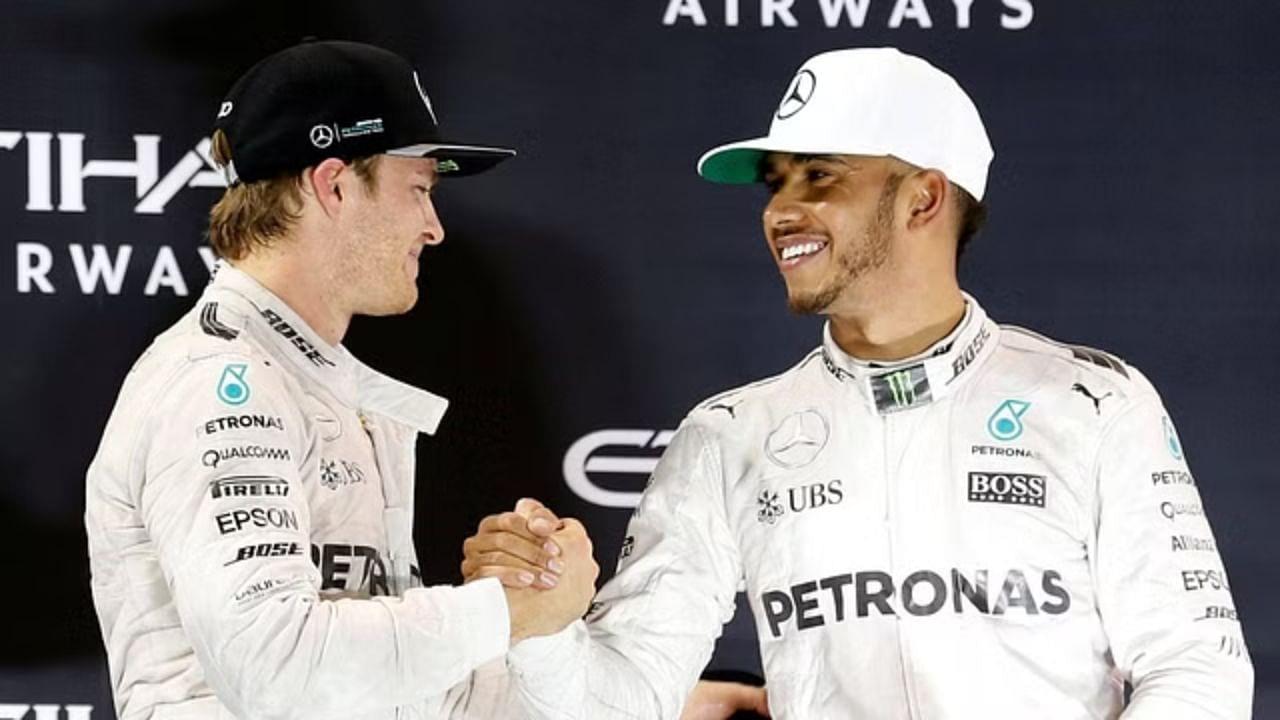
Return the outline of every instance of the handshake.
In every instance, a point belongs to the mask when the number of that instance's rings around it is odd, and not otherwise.
[[[573,519],[561,519],[536,500],[521,499],[514,510],[484,518],[475,534],[464,541],[461,571],[465,582],[486,577],[497,577],[503,584],[509,608],[511,641],[513,645],[528,637],[554,634],[585,614],[594,595],[599,568],[593,558],[591,542],[582,523]]]
[[[508,603],[512,646],[529,637],[554,634],[585,614],[594,595],[599,569],[593,558],[591,542],[582,524],[575,519],[561,519],[536,500],[521,499],[514,510],[482,519],[476,534],[464,541],[461,571],[466,582],[485,577],[496,577],[502,582]],[[769,717],[765,689],[730,682],[698,682],[686,701],[680,720],[725,720],[741,710]]]

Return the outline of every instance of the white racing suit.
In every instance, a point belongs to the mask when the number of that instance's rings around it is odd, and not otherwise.
[[[588,619],[557,636],[523,643],[508,655],[529,711],[543,719],[675,718],[732,612],[736,590],[745,589],[755,618],[773,718],[781,720],[921,720],[991,718],[1171,720],[1250,717],[1253,673],[1221,560],[1176,432],[1155,390],[1137,370],[1097,351],[1058,344],[1017,328],[996,326],[969,297],[967,315],[955,332],[920,357],[885,367],[857,361],[840,351],[830,337],[792,370],[708,400],[690,413],[665,451],[629,527],[616,577],[602,589]],[[1131,704],[1124,708],[1125,681],[1133,685]]]
[[[157,339],[129,373],[88,474],[86,510],[94,599],[106,646],[116,709],[122,720],[149,718],[405,718],[482,716],[500,699],[504,668],[500,659],[475,676],[471,672],[509,649],[509,622],[505,594],[493,579],[458,587],[421,588],[412,539],[414,441],[418,432],[434,432],[446,405],[444,400],[371,371],[341,348],[326,345],[286,305],[248,276],[224,265],[192,311]]]

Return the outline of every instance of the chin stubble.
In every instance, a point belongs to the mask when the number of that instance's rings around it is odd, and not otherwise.
[[[881,267],[887,263],[894,217],[893,200],[904,176],[895,173],[887,178],[877,203],[876,217],[865,228],[862,241],[853,246],[847,246],[834,258],[837,268],[833,277],[817,290],[812,292],[788,294],[788,307],[792,313],[806,315],[823,313],[858,279]]]

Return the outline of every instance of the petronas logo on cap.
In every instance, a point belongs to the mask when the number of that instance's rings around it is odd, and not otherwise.
[[[793,116],[806,106],[811,98],[816,87],[816,77],[809,69],[802,69],[794,78],[783,97],[777,112],[777,118],[781,120]]]

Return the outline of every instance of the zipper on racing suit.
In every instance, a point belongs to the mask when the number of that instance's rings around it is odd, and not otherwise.
[[[884,520],[887,537],[888,561],[890,576],[896,579],[902,577],[901,569],[897,565],[897,555],[895,551],[895,542],[897,535],[897,527],[894,522],[897,508],[897,485],[896,472],[901,463],[901,456],[905,448],[894,448],[893,430],[895,414],[881,414],[879,418],[882,427],[883,459],[882,469],[885,485],[885,505]],[[911,666],[909,644],[904,635],[901,617],[899,614],[895,626],[895,633],[898,641],[899,665],[902,677],[903,696],[906,701],[907,716],[911,720],[921,720],[922,716],[919,711],[911,678]]]

